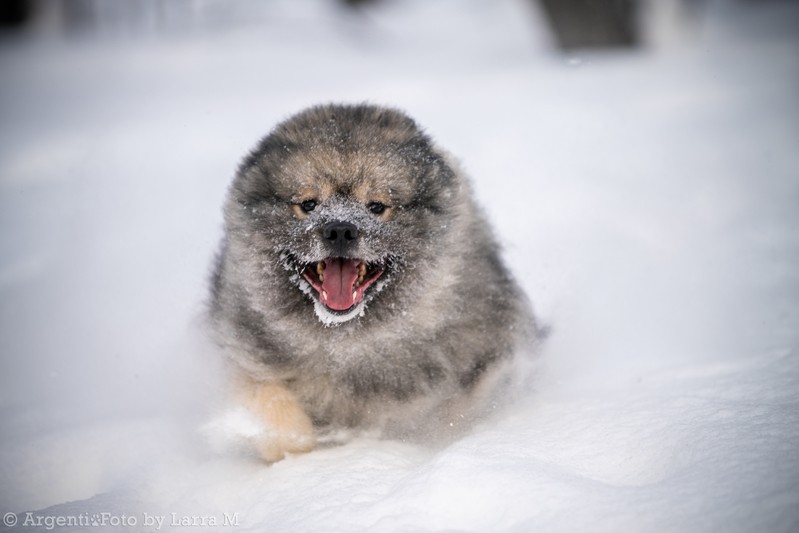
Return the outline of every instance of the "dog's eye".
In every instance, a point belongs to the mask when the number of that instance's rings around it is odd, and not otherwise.
[[[371,213],[376,214],[381,214],[385,211],[386,207],[385,205],[379,202],[372,202],[367,205],[367,207]]]
[[[301,202],[300,206],[303,212],[307,213],[313,211],[317,205],[317,202],[314,200],[306,200],[302,202]]]

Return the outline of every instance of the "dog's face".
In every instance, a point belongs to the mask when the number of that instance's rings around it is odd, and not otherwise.
[[[261,282],[281,291],[285,299],[301,299],[327,325],[344,323],[364,314],[370,306],[388,305],[402,297],[413,298],[415,286],[424,276],[425,269],[433,269],[459,197],[457,177],[443,157],[410,118],[396,111],[366,106],[326,106],[311,109],[278,126],[243,163],[234,182],[226,216],[230,234],[246,241],[242,243],[263,266]]]

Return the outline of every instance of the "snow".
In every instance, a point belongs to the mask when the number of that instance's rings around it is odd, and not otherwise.
[[[48,530],[46,517],[79,517],[112,530],[155,529],[188,520],[196,531],[724,531],[796,531],[799,526],[799,107],[798,6],[790,2],[709,2],[689,29],[660,26],[649,49],[554,56],[537,13],[524,2],[391,1],[355,15],[320,1],[239,4],[222,23],[199,10],[196,27],[169,16],[164,24],[55,36],[46,29],[0,41],[0,280],[0,513],[16,512],[20,531]],[[210,264],[221,236],[221,202],[238,161],[276,122],[310,104],[365,100],[403,107],[462,162],[505,248],[506,257],[552,333],[540,356],[542,368],[530,394],[456,441],[436,447],[365,437],[265,466],[236,450],[239,441],[261,430],[240,412],[225,410],[219,359],[204,337],[201,316]],[[56,530],[93,530],[99,527],[63,526]]]

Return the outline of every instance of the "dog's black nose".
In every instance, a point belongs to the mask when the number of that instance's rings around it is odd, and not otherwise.
[[[359,231],[355,225],[347,222],[339,221],[334,221],[327,224],[323,227],[323,238],[335,246],[342,249],[355,242],[359,235]]]

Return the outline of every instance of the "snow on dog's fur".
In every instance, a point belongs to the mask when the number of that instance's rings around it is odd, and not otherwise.
[[[501,391],[519,341],[536,336],[536,328],[526,300],[504,266],[489,227],[474,202],[468,182],[452,162],[408,116],[395,110],[370,105],[312,107],[277,126],[242,163],[231,187],[225,209],[226,233],[212,283],[211,315],[218,339],[234,366],[234,398],[260,417],[268,429],[256,444],[260,455],[268,461],[278,460],[287,452],[309,451],[323,436],[353,430],[378,430],[389,436],[408,437],[456,432],[478,411],[487,394]]]

